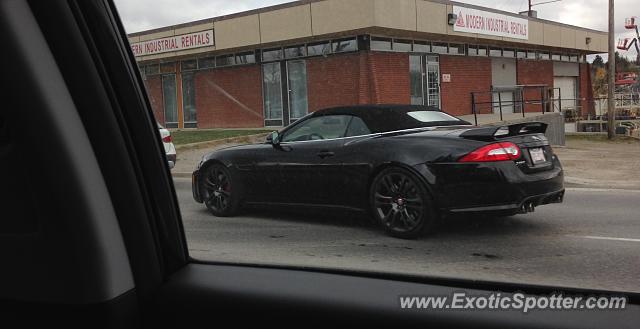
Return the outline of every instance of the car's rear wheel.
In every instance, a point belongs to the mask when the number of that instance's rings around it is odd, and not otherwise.
[[[417,237],[429,231],[435,225],[436,217],[431,200],[425,186],[413,173],[406,169],[393,167],[384,170],[377,175],[372,184],[370,191],[370,203],[374,217],[388,234],[395,237],[408,239]]]
[[[203,199],[204,203],[213,215],[221,217],[226,217],[235,215],[239,207],[240,199],[238,188],[235,185],[228,168],[220,164],[215,164],[206,168],[202,177],[202,181]]]

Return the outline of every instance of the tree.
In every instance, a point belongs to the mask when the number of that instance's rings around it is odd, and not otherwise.
[[[601,68],[605,66],[605,63],[603,59],[600,55],[596,55],[592,63],[592,67],[599,68]]]

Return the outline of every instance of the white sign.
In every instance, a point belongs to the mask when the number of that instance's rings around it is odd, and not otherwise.
[[[131,44],[131,48],[135,56],[141,56],[164,53],[166,52],[183,50],[210,46],[214,46],[214,37],[213,30],[206,30],[204,31],[196,32],[187,34],[145,41]]]
[[[457,15],[457,19],[453,27],[454,31],[506,37],[520,39],[528,40],[528,36],[529,28],[527,19],[521,18],[490,12],[473,9],[457,6],[453,6],[453,13]]]
[[[443,74],[442,77],[442,82],[449,83],[447,82],[451,82],[451,74]]]

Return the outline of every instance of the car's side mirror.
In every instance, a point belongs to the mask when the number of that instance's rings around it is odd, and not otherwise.
[[[280,144],[280,135],[278,131],[274,131],[268,135],[266,139],[267,143],[277,146]]]

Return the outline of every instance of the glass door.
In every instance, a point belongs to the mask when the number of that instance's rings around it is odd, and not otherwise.
[[[176,74],[166,74],[162,76],[162,88],[163,96],[164,114],[165,128],[178,128],[178,116],[176,86]]]
[[[306,62],[303,60],[287,61],[288,89],[289,123],[301,118],[308,113],[307,75],[306,68]]]
[[[284,111],[283,102],[281,66],[279,62],[272,63],[267,63],[263,65],[263,101],[265,126],[283,126]]]
[[[439,108],[441,103],[440,98],[440,78],[439,59],[437,55],[410,55],[410,83],[411,103],[415,105],[424,105],[433,106]]]
[[[303,60],[295,60],[293,61],[286,61],[269,63],[263,64],[263,92],[264,98],[263,102],[265,119],[265,126],[286,126],[308,114],[308,102],[307,79],[306,62]]]
[[[435,107],[440,108],[441,101],[440,100],[440,77],[439,60],[438,56],[427,55],[425,56],[426,62],[426,74],[424,83],[426,87],[425,93],[426,105]]]

